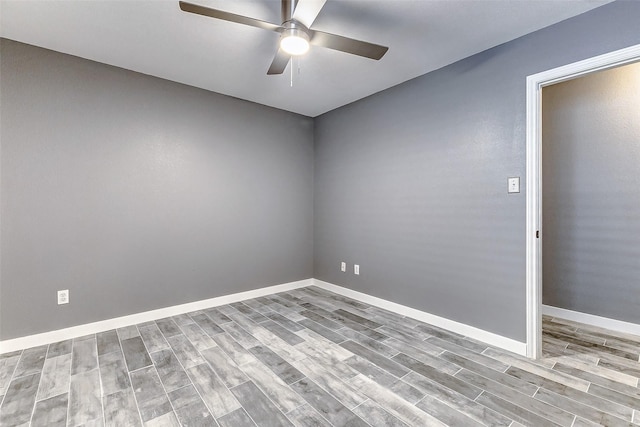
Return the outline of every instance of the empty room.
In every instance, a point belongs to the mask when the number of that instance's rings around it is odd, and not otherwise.
[[[455,426],[640,426],[640,13],[640,0],[0,0],[0,427],[48,426],[381,427]]]

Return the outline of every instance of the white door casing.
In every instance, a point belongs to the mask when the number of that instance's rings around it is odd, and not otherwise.
[[[542,88],[553,84],[572,79],[591,73],[635,62],[640,61],[640,45],[633,46],[528,76],[526,83],[526,244],[526,316],[527,356],[531,358],[541,357],[542,339],[541,314],[542,296],[542,263],[541,240],[544,236],[542,228],[542,178],[541,174],[542,122]],[[535,235],[540,232],[540,239]]]

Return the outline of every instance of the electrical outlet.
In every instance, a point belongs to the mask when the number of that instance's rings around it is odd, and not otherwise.
[[[69,302],[69,290],[61,290],[57,292],[57,299],[58,305],[64,304],[68,304]]]
[[[347,267],[345,262],[341,262],[341,270],[342,272],[346,272],[346,269]]]
[[[355,275],[359,275],[360,274],[359,265],[355,264],[354,265],[354,273]]]

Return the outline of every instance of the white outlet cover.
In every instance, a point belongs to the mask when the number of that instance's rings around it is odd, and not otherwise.
[[[61,290],[57,292],[57,297],[58,305],[64,304],[68,304],[69,302],[69,290]]]
[[[359,275],[360,274],[359,271],[359,265],[355,264],[357,265],[354,265],[354,273],[355,275]]]
[[[519,193],[520,191],[520,177],[509,177],[508,180],[508,193]]]
[[[346,272],[346,264],[345,262],[341,262],[341,270],[342,272]]]

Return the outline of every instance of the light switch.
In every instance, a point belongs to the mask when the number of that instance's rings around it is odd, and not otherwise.
[[[508,180],[508,193],[519,193],[520,191],[520,178],[518,177],[509,177]]]

